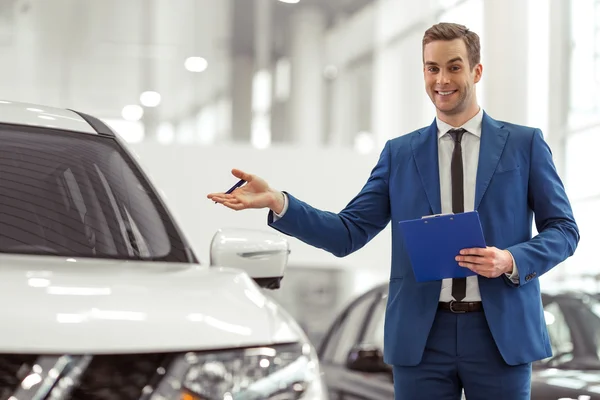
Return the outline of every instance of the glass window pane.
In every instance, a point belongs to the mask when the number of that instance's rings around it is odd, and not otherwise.
[[[374,310],[368,327],[365,334],[363,341],[366,344],[371,344],[376,346],[383,351],[384,347],[384,331],[385,313],[387,302],[387,295],[381,297],[377,305]]]
[[[351,349],[358,343],[359,337],[358,337],[366,322],[367,314],[370,310],[374,299],[374,293],[362,298],[352,305],[339,325],[335,329],[333,333],[328,339],[328,345],[323,356],[324,360],[338,364],[344,364]]]
[[[586,120],[592,118],[599,119],[597,114],[600,109],[600,74],[594,74],[600,63],[600,54],[596,50],[596,39],[600,28],[600,24],[596,16],[600,8],[600,4],[594,0],[571,1],[572,33],[573,45],[571,63],[570,123],[571,127],[584,125]],[[590,73],[581,73],[586,70]]]
[[[587,277],[600,273],[600,264],[597,263],[597,248],[600,241],[600,229],[597,228],[600,226],[600,215],[598,211],[600,208],[600,198],[595,200],[579,202],[574,202],[573,205],[574,214],[580,231],[581,237],[578,247],[575,253],[571,258],[567,260],[568,267],[566,270],[570,278],[589,276]]]
[[[598,157],[598,148],[600,148],[600,125],[582,132],[577,133],[570,136],[567,141],[566,154],[566,172],[565,185],[569,195],[572,200],[584,199],[600,195],[600,179],[590,179],[596,171],[600,171],[600,157]]]
[[[43,132],[33,128],[3,126],[0,130],[0,246],[0,252],[34,254],[131,259],[185,261],[181,252],[184,246],[179,237],[175,236],[168,215],[151,189],[143,179],[139,172],[113,140],[98,136],[55,131]]]

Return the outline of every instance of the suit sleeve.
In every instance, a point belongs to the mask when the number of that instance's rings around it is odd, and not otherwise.
[[[269,211],[268,220],[269,226],[287,235],[295,237],[304,242],[315,247],[323,249],[339,257],[345,256],[361,248],[382,230],[389,223],[390,217],[389,190],[390,158],[390,145],[388,140],[376,165],[373,169],[365,185],[355,198],[338,214],[319,210],[287,193],[288,199],[288,207],[285,213],[281,218],[274,220],[274,214]]]
[[[523,285],[545,273],[572,255],[577,247],[580,237],[578,228],[573,216],[572,209],[563,185],[554,165],[550,148],[544,140],[540,130],[535,130],[532,140],[530,152],[530,164],[528,194],[529,207],[533,209],[538,235],[526,242],[515,245],[508,248],[519,268],[519,285]]]

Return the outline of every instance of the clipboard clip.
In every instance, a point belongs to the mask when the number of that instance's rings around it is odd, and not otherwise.
[[[432,215],[422,216],[421,219],[432,218],[443,216],[450,215],[454,215],[454,213],[443,213],[439,214],[436,214]]]

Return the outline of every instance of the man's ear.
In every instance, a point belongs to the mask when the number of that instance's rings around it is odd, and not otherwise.
[[[481,63],[478,63],[474,68],[474,74],[475,72],[474,78],[474,82],[477,83],[481,80],[482,75],[483,71],[483,67]]]

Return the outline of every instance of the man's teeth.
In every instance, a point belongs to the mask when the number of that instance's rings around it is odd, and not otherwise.
[[[451,91],[443,92],[439,91],[438,93],[441,95],[443,95],[443,96],[452,94],[455,91]]]

